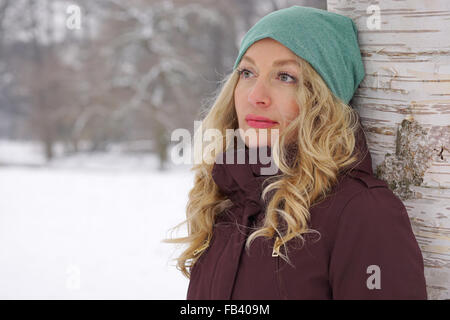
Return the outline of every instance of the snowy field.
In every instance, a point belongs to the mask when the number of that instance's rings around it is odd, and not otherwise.
[[[185,299],[188,281],[176,268],[173,260],[182,248],[160,242],[164,238],[170,236],[169,229],[184,219],[187,196],[194,177],[187,166],[173,166],[165,172],[158,172],[156,158],[152,156],[124,155],[119,152],[63,158],[44,164],[39,146],[27,143],[0,142],[0,299]],[[186,235],[183,227],[176,235]]]

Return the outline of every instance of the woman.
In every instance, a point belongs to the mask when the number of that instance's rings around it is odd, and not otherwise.
[[[224,140],[211,143],[214,147],[225,145],[215,156],[215,163],[194,165],[196,176],[187,207],[188,236],[170,241],[189,244],[178,260],[178,267],[190,280],[187,299],[427,299],[422,255],[412,230],[406,209],[400,200],[388,189],[387,184],[373,176],[371,158],[357,114],[348,104],[365,74],[358,45],[356,28],[352,20],[344,16],[313,8],[294,6],[273,12],[260,20],[245,35],[232,73],[227,78],[218,96],[202,123],[202,130],[220,129]],[[264,176],[261,170],[267,167],[258,156],[258,163],[249,163],[249,151],[258,150],[267,145],[269,154],[277,163],[278,173]],[[226,163],[225,151],[236,154],[235,141],[225,129],[239,129],[241,141],[245,141],[245,164]],[[256,142],[243,135],[251,129],[259,133]],[[279,132],[279,140],[271,140],[271,130]]]

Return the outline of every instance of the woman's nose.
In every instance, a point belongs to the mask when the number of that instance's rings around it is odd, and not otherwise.
[[[271,101],[269,90],[266,85],[263,79],[257,79],[253,86],[251,88],[248,95],[248,100],[253,106],[258,107],[267,107],[270,105]]]

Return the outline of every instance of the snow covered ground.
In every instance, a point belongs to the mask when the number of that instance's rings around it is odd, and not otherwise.
[[[45,165],[39,147],[28,143],[14,143],[0,140],[0,299],[185,299],[188,281],[175,267],[174,259],[182,248],[160,242],[164,238],[170,236],[169,229],[184,219],[187,196],[194,177],[187,166],[174,166],[165,172],[156,171],[157,161],[153,156],[126,156],[119,152],[63,158]],[[177,236],[185,235],[185,228],[181,228]]]

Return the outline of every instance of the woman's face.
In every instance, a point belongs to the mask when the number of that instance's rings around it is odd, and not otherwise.
[[[234,101],[240,129],[244,131],[245,137],[240,136],[248,147],[271,145],[271,131],[277,130],[280,136],[283,130],[299,113],[299,108],[295,99],[301,72],[300,67],[295,61],[296,55],[283,45],[270,38],[265,38],[252,44],[243,56],[237,69],[241,73],[234,94]],[[257,141],[251,138],[250,130],[255,130],[257,137]],[[263,131],[263,127],[268,131],[266,135]],[[262,117],[269,121],[260,121]],[[290,62],[282,62],[286,60],[294,60]]]

